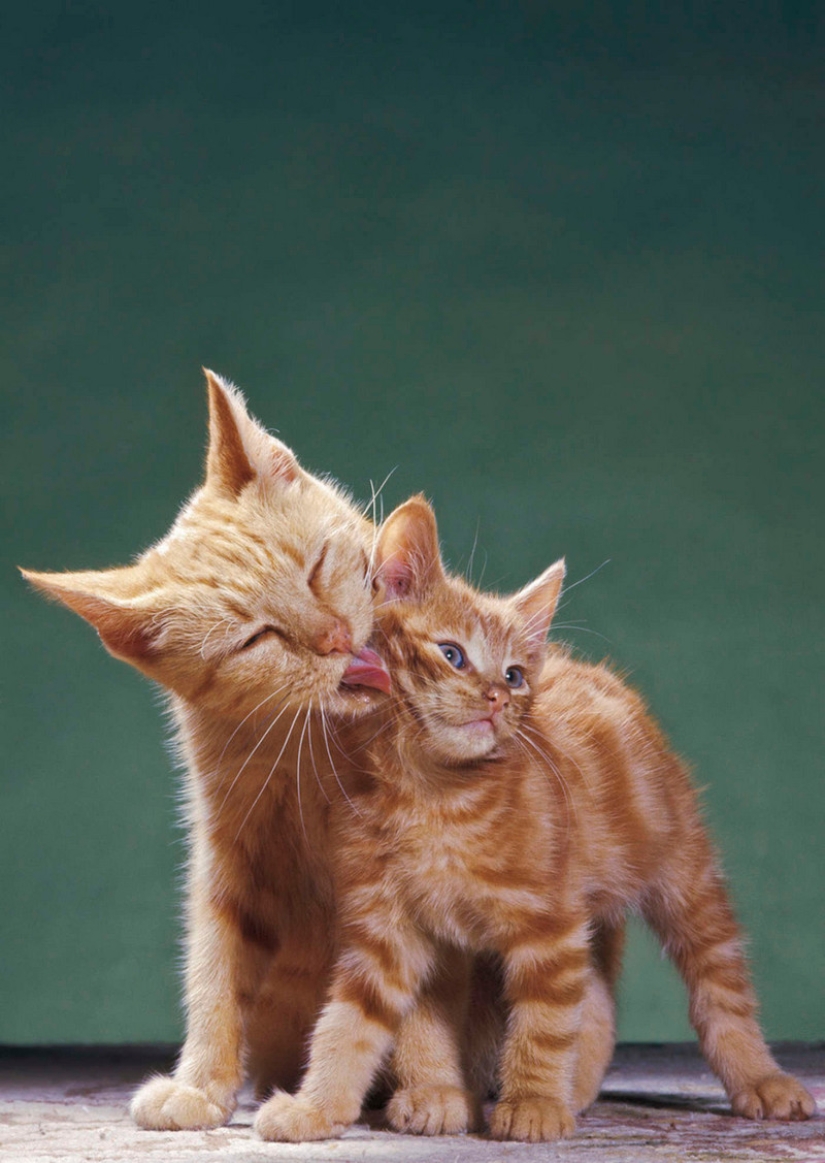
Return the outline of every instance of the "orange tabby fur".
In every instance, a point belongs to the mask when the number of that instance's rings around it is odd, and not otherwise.
[[[593,1014],[613,1015],[605,987],[617,965],[612,948],[628,907],[641,910],[687,981],[692,1019],[708,1062],[722,1079],[736,1113],[751,1117],[802,1118],[813,1113],[813,1100],[796,1080],[780,1072],[761,1035],[739,934],[685,768],[670,751],[639,697],[605,667],[574,662],[564,651],[545,649],[545,636],[562,587],[563,562],[509,599],[483,595],[442,571],[433,511],[418,497],[391,515],[380,536],[378,557],[383,598],[377,621],[382,651],[393,675],[394,691],[380,724],[356,725],[348,732],[351,747],[360,749],[368,774],[351,807],[338,805],[333,853],[343,938],[329,999],[313,1035],[308,1071],[297,1096],[278,1094],[260,1110],[256,1126],[267,1139],[298,1140],[334,1136],[357,1117],[374,1072],[390,1049],[403,1017],[422,1004],[447,1052],[431,1065],[440,1106],[468,1124],[473,1112],[457,1048],[464,1013],[442,997],[460,997],[467,951],[499,957],[508,1013],[499,1060],[500,1094],[490,1120],[496,1138],[536,1141],[571,1135],[585,1092],[604,1067],[589,1060],[604,1051],[604,1037],[590,1043]],[[389,1110],[396,1124],[422,1130],[415,1088],[397,1094]]]
[[[339,489],[304,472],[289,449],[268,434],[249,416],[240,393],[209,372],[210,436],[205,483],[184,507],[167,536],[128,567],[96,572],[25,575],[39,590],[71,607],[95,627],[108,650],[168,689],[186,771],[185,804],[190,840],[187,898],[186,980],[187,1036],[174,1076],[153,1079],[136,1093],[132,1115],[144,1128],[169,1129],[217,1126],[228,1119],[246,1070],[262,1089],[295,1084],[302,1066],[305,1043],[324,995],[334,948],[334,912],[328,860],[327,818],[330,799],[339,794],[321,714],[349,714],[370,703],[370,692],[342,689],[342,678],[372,630],[372,597],[366,577],[374,530]],[[335,765],[346,779],[346,763],[336,752]]]

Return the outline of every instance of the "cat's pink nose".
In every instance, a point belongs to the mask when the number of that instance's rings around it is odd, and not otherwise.
[[[487,692],[487,697],[491,710],[494,714],[499,712],[509,703],[510,699],[508,692],[502,688],[493,685]]]
[[[346,654],[351,654],[353,650],[351,631],[348,625],[339,619],[335,619],[315,636],[312,644],[314,649],[318,654],[327,655],[335,653]]]

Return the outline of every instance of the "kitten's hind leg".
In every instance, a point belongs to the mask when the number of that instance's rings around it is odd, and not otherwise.
[[[498,1066],[506,1031],[506,1009],[504,999],[504,978],[500,957],[493,954],[478,954],[474,961],[464,1039],[464,1069],[469,1088],[483,1100],[497,1098],[499,1085]]]
[[[466,1085],[462,1061],[463,1040],[470,988],[471,957],[460,950],[453,948],[440,950],[437,971],[424,987],[414,1008],[406,1015],[399,1029],[393,1057],[393,1067],[398,1087],[387,1107],[387,1118],[395,1130],[425,1135],[456,1134],[475,1129],[481,1122],[480,1104]]]
[[[623,922],[618,925],[600,924],[591,938],[592,964],[587,980],[576,1052],[576,1063],[573,1085],[573,1110],[578,1114],[588,1109],[597,1098],[606,1072],[613,1058],[616,1038],[616,1015],[615,988],[621,966],[621,959],[625,936],[625,926]]]
[[[697,820],[690,835],[686,836],[643,905],[643,912],[687,983],[690,1001],[690,1017],[707,1061],[725,1085],[734,1113],[753,1119],[807,1119],[815,1112],[815,1101],[798,1080],[781,1071],[767,1047],[757,1019],[757,1006],[737,925],[706,835]]]

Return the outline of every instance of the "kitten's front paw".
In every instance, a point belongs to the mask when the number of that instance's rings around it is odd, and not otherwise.
[[[752,1119],[800,1120],[809,1118],[816,1112],[816,1104],[813,1098],[803,1085],[792,1076],[782,1073],[777,1073],[767,1077],[752,1087],[735,1093],[731,1098],[732,1108],[735,1114]]]
[[[259,1110],[254,1121],[254,1128],[261,1138],[268,1141],[297,1142],[335,1138],[339,1137],[347,1124],[333,1122],[327,1113],[306,1098],[290,1095],[285,1092],[277,1092]]]
[[[402,1132],[424,1135],[459,1134],[475,1128],[478,1122],[477,1105],[471,1092],[457,1087],[443,1086],[403,1088],[394,1094],[387,1107],[387,1117],[393,1129]]]
[[[136,1092],[130,1104],[130,1113],[136,1124],[144,1129],[169,1131],[180,1130],[213,1129],[224,1125],[229,1119],[235,1107],[234,1098],[226,1098],[222,1101],[215,1101],[204,1090],[178,1082],[174,1077],[157,1076],[146,1083]]]
[[[575,1130],[575,1118],[566,1106],[552,1099],[540,1097],[533,1097],[518,1100],[498,1102],[493,1109],[490,1120],[490,1132],[495,1139],[504,1139],[528,1142],[551,1141],[572,1136]]]

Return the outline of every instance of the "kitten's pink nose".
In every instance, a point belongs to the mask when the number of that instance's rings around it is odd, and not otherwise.
[[[334,619],[322,630],[317,633],[312,643],[313,648],[318,654],[325,655],[336,653],[349,654],[353,652],[351,631],[348,625],[339,619]]]
[[[500,713],[510,700],[509,693],[505,690],[497,686],[494,686],[488,689],[486,697],[490,705],[490,709],[493,714]]]

